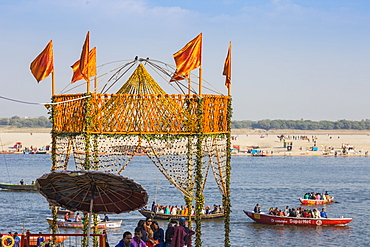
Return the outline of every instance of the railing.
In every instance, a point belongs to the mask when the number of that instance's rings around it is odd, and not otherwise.
[[[39,246],[44,247],[58,246],[65,247],[77,247],[82,246],[82,241],[86,234],[33,234],[28,232],[25,234],[20,234],[19,237],[21,238],[20,247],[36,247],[38,243],[38,238],[41,237],[44,239]],[[96,246],[102,247],[106,247],[106,236],[102,234],[90,234],[90,246],[93,246],[93,238],[96,237],[98,238],[98,245]],[[3,234],[3,239],[10,235]],[[6,245],[1,245],[4,246]]]

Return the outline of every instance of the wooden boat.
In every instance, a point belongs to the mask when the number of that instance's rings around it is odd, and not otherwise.
[[[289,217],[272,215],[261,213],[256,213],[248,211],[243,210],[246,215],[253,220],[258,223],[277,225],[297,225],[320,226],[324,226],[328,225],[335,226],[343,226],[347,224],[353,220],[353,218],[311,218]]]
[[[299,200],[301,203],[302,204],[307,204],[312,205],[321,204],[330,203],[334,202],[334,197],[332,197],[328,200],[323,200],[307,199],[299,198]]]
[[[0,183],[0,188],[4,190],[22,191],[27,192],[25,191],[32,192],[37,192],[37,188],[36,185],[26,185],[14,184],[4,183]]]
[[[65,219],[57,219],[57,225],[58,227],[67,228],[83,228],[83,222],[67,222],[63,220]],[[119,221],[109,221],[103,222],[105,221],[100,221],[97,226],[99,228],[118,228],[121,226],[122,222],[122,220],[117,220]],[[53,218],[46,218],[47,222],[51,225],[52,225]]]
[[[187,215],[175,215],[159,213],[155,213],[149,210],[138,210],[143,216],[148,217],[152,217],[153,219],[166,220],[174,219],[175,220],[181,218],[186,218],[189,216]],[[216,213],[212,214],[203,214],[201,215],[201,219],[217,219],[222,218],[224,217],[224,213]],[[192,219],[195,219],[195,216],[192,216]]]

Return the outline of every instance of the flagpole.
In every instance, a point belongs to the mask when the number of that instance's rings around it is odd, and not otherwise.
[[[230,46],[230,79],[231,77],[231,68],[232,62],[231,58],[232,50],[232,44],[231,40],[229,44]],[[228,87],[228,95],[231,96],[231,80]]]
[[[199,95],[202,95],[202,65],[200,65],[199,70]]]
[[[56,95],[55,94],[55,81],[54,70],[52,73],[52,96]]]
[[[97,93],[97,89],[98,83],[96,75],[94,78],[94,93]]]
[[[189,72],[188,81],[188,94],[190,97],[191,93],[191,83],[190,74]]]

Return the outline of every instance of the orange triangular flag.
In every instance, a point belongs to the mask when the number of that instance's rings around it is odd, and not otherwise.
[[[199,34],[199,35],[188,43],[180,50],[174,54],[173,55],[176,65],[176,70],[175,75],[177,75],[179,79],[180,78],[185,78],[189,75],[191,70],[195,69],[200,66],[201,66],[202,46],[202,33]]]
[[[96,74],[96,47],[95,47],[89,51],[89,66],[90,76],[95,76]],[[73,75],[72,78],[71,83],[73,83],[80,80],[84,78],[82,74],[81,73],[79,66],[80,66],[80,60],[79,60],[75,62],[71,67],[73,71]]]
[[[232,45],[231,40],[229,44],[227,56],[225,60],[224,65],[223,75],[227,76],[226,77],[225,82],[226,87],[229,88],[231,83],[231,51]]]
[[[82,75],[86,81],[89,81],[90,77],[89,64],[89,54],[90,48],[89,50],[90,37],[90,33],[89,30],[86,36],[85,42],[83,46],[81,55],[80,59],[80,63],[79,67]]]
[[[52,40],[50,40],[50,41],[43,51],[34,59],[30,66],[30,69],[33,75],[38,82],[46,78],[50,75],[50,73],[54,72],[54,66],[53,51]]]

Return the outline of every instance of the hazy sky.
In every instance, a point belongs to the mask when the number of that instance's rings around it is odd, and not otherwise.
[[[49,41],[53,39],[55,64],[56,90],[58,94],[69,84],[72,73],[70,66],[80,57],[81,50],[87,31],[91,32],[90,41],[91,47],[97,46],[97,65],[114,61],[132,59],[136,56],[158,60],[171,64],[175,64],[172,55],[201,32],[203,33],[203,78],[209,82],[220,92],[226,94],[222,72],[229,41],[233,41],[233,73],[232,78],[233,120],[286,119],[335,120],[344,119],[353,120],[370,119],[370,1],[364,0],[214,0],[182,0],[92,0],[88,1],[72,0],[0,0],[0,55],[1,96],[29,102],[49,102],[51,95],[51,77],[37,83],[28,67],[32,61],[44,48]],[[47,111],[43,106],[21,104],[0,99],[0,117],[22,116],[47,116]],[[170,94],[178,92],[167,89],[166,81],[158,81]],[[84,92],[85,87],[80,87],[72,92]]]

